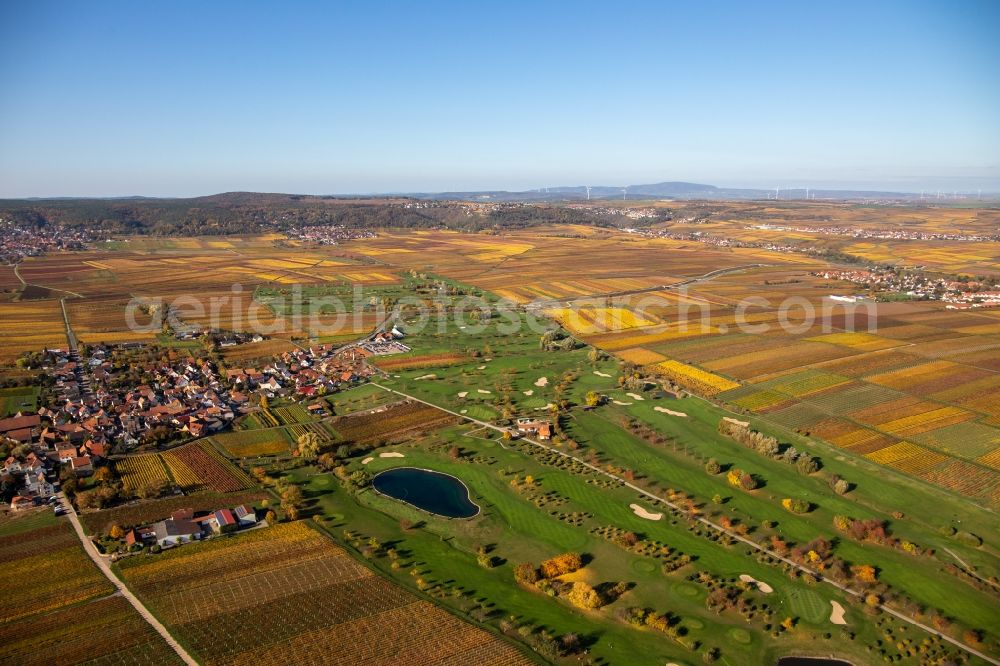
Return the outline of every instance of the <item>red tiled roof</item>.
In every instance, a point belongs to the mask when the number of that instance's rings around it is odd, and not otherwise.
[[[0,432],[8,432],[34,428],[40,426],[40,415],[32,415],[0,419]]]

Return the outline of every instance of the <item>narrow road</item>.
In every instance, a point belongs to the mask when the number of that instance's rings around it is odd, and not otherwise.
[[[852,589],[775,552],[741,535],[731,532],[704,517],[699,516],[694,519],[709,528],[736,540],[760,552],[770,556],[824,582],[846,594],[863,600],[865,595]],[[686,513],[682,507],[641,488],[616,475],[610,473],[577,457],[550,446],[523,436],[520,440],[550,452],[572,460],[632,490],[656,504],[664,505],[682,514]],[[879,604],[879,609],[905,622],[922,629],[995,666],[1000,666],[1000,661],[988,655],[944,634],[937,630],[883,604]],[[502,433],[504,428],[459,413],[406,393],[372,382],[372,384],[384,390],[443,411],[461,419]]]
[[[66,307],[65,298],[60,300],[60,301],[66,332],[69,348],[71,352],[76,352],[78,347],[78,342],[76,337],[72,330],[69,319],[68,312]]]
[[[15,276],[17,277],[24,287],[31,286],[37,286],[52,291],[56,291],[72,295],[77,298],[85,298],[82,294],[67,290],[53,287],[47,287],[43,285],[29,285],[19,273],[19,269],[20,263],[13,264]]]
[[[13,270],[15,275],[21,283],[23,287],[29,286],[19,272],[19,263],[13,263]]]
[[[99,569],[115,586],[118,591],[155,630],[162,636],[167,643],[182,660],[190,666],[198,666],[198,662],[173,638],[167,630],[134,595],[127,587],[113,572],[106,558],[101,555],[84,531],[75,510],[65,497],[63,493],[59,493],[60,503],[67,508],[67,515],[85,551]]]

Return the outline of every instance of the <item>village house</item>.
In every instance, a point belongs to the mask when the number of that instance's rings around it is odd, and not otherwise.
[[[124,538],[125,542],[128,547],[138,544],[143,546],[148,545],[157,541],[156,531],[153,526],[146,526],[132,529],[127,531]]]
[[[73,458],[70,462],[71,468],[78,477],[90,476],[93,472],[92,458],[88,455]]]
[[[240,526],[247,527],[255,525],[257,522],[256,511],[252,507],[245,505],[236,506],[233,512],[239,522]]]
[[[147,545],[157,544],[162,548],[167,548],[216,535],[226,534],[258,525],[255,509],[248,505],[240,505],[234,508],[220,508],[197,517],[191,508],[174,510],[168,518],[146,526],[137,527],[127,532],[124,537],[125,544],[130,547],[136,544]]]
[[[551,424],[549,421],[526,418],[521,418],[516,421],[517,430],[523,434],[536,437],[541,440],[547,440],[551,438]]]
[[[41,421],[39,414],[25,415],[18,415],[12,417],[0,419],[0,437],[3,437],[24,443],[32,443],[40,432]]]
[[[213,512],[210,517],[208,523],[212,530],[219,534],[229,533],[238,529],[239,525],[237,519],[229,509],[220,509]]]
[[[156,543],[162,548],[178,545],[189,542],[194,539],[201,538],[202,532],[201,527],[190,519],[176,519],[172,517],[166,520],[156,523],[152,526],[155,534]]]

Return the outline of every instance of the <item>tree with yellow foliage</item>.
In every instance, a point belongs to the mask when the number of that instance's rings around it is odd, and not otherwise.
[[[542,562],[540,569],[543,578],[552,578],[573,572],[581,568],[583,564],[580,554],[573,552],[567,552],[549,559]]]
[[[576,581],[572,586],[566,597],[572,604],[580,608],[589,609],[596,609],[604,605],[604,601],[600,594],[589,584],[581,581]]]

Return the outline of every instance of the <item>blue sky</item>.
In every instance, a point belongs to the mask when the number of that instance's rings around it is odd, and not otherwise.
[[[808,2],[490,3],[66,2],[14,0],[0,4],[0,196],[109,195],[188,196],[235,190],[328,193],[530,188],[571,184],[619,184],[685,180],[733,186],[819,186],[1000,191],[1000,10],[998,2]]]

